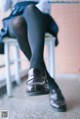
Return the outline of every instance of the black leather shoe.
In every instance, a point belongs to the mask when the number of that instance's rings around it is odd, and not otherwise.
[[[36,68],[31,68],[33,69],[30,69],[28,73],[28,77],[26,85],[27,85],[26,93],[29,95],[38,95],[45,94],[49,94],[50,90],[49,92],[49,86],[48,85],[46,72],[44,70],[40,70]]]
[[[55,111],[61,112],[65,112],[66,110],[66,104],[65,99],[62,94],[60,90],[61,89],[53,89],[50,94],[50,103],[52,107],[53,107]]]

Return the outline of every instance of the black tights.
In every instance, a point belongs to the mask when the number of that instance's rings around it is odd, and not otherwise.
[[[53,79],[49,74],[46,69],[46,68],[43,57],[44,45],[44,36],[46,31],[47,31],[54,35],[55,37],[57,33],[57,27],[53,27],[55,28],[54,29],[50,28],[51,24],[52,23],[53,22],[53,24],[52,25],[56,26],[55,25],[57,24],[53,21],[49,21],[53,19],[50,18],[50,16],[44,14],[38,10],[35,6],[31,5],[30,6],[26,8],[23,15],[22,16],[18,16],[12,20],[10,20],[9,29],[9,36],[12,37],[17,38],[21,49],[30,62],[30,68],[37,68],[44,69],[46,71],[49,82],[50,89],[51,88],[57,88],[57,85]]]

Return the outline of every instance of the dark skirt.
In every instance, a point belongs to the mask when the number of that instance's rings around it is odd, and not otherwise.
[[[0,32],[0,54],[4,54],[4,45],[2,41],[3,39],[3,37],[8,36],[8,28],[9,20],[15,18],[17,16],[18,16],[22,15],[26,7],[31,4],[35,4],[34,5],[38,3],[39,2],[36,2],[32,1],[34,2],[30,1],[32,2],[28,1],[23,1],[25,2],[20,2],[18,3],[14,6],[10,15],[2,20],[3,26],[3,27]]]

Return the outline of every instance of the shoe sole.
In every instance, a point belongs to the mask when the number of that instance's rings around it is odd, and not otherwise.
[[[34,96],[41,95],[45,95],[50,93],[50,91],[40,91],[36,92],[26,92],[28,96]]]
[[[53,111],[62,112],[66,112],[67,110],[67,108],[65,107],[60,109],[56,108],[51,105],[51,107],[55,110]]]

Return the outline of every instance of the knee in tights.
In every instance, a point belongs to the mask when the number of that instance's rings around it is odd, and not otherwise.
[[[15,18],[12,23],[14,31],[15,30],[22,30],[20,29],[26,26],[26,24],[25,19],[21,16],[19,16]]]
[[[28,5],[25,10],[24,12],[27,12],[29,9],[29,11],[33,10],[34,5],[30,4],[32,5]]]

